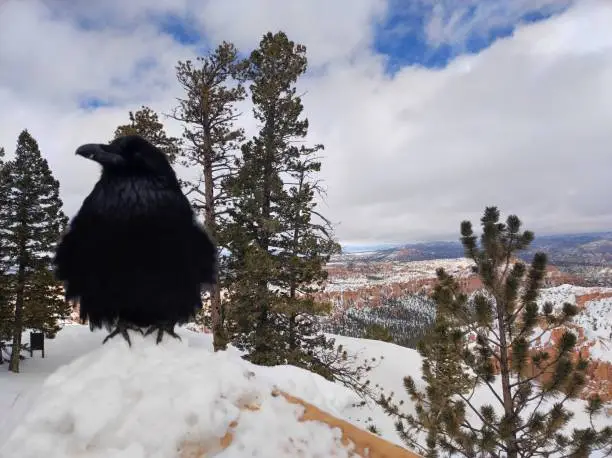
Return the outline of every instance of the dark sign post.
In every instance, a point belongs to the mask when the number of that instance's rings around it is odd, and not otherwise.
[[[33,351],[38,350],[42,351],[42,357],[44,358],[45,354],[44,345],[44,333],[40,332],[30,332],[30,355],[32,358]]]

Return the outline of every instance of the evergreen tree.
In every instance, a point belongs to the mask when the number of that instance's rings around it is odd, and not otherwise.
[[[379,340],[385,342],[393,342],[393,337],[388,329],[382,325],[377,323],[371,323],[366,329],[364,337],[366,339]]]
[[[331,254],[340,249],[333,239],[329,222],[316,211],[315,197],[320,190],[314,176],[321,168],[316,154],[324,147],[299,145],[307,135],[308,121],[300,118],[303,110],[301,99],[296,94],[295,82],[305,72],[307,63],[305,46],[291,42],[283,32],[265,34],[259,47],[251,53],[246,74],[250,84],[255,119],[262,125],[259,134],[242,146],[237,175],[228,181],[234,201],[230,211],[232,219],[229,229],[229,284],[234,344],[248,353],[247,358],[256,363],[270,365],[288,363],[325,373],[330,369],[322,362],[321,349],[333,350],[332,345],[319,330],[316,318],[321,308],[311,299],[311,293],[319,289],[326,277],[324,266]]]
[[[594,450],[611,446],[612,428],[595,429],[592,421],[568,434],[567,425],[574,414],[567,409],[567,400],[577,398],[585,384],[588,361],[575,351],[576,337],[565,324],[577,313],[577,307],[566,302],[560,311],[554,311],[551,302],[540,307],[536,300],[545,274],[547,261],[544,253],[536,253],[529,267],[515,257],[516,253],[527,248],[535,237],[531,231],[521,232],[521,222],[515,215],[509,216],[505,224],[500,222],[497,207],[488,207],[481,220],[483,232],[478,246],[470,221],[461,223],[461,240],[467,256],[475,262],[475,269],[483,283],[483,290],[476,293],[471,300],[462,292],[456,280],[442,269],[437,272],[438,280],[434,294],[438,309],[434,329],[418,347],[423,359],[422,370],[426,388],[424,392],[419,391],[411,376],[404,379],[405,388],[416,405],[416,415],[403,414],[390,397],[381,397],[380,404],[390,413],[399,417],[396,425],[399,433],[408,445],[431,457],[437,457],[442,450],[452,455],[506,457],[561,456],[586,457]],[[556,348],[543,350],[533,346],[540,336],[560,329],[561,335]],[[602,401],[595,395],[587,403],[586,409],[591,418],[602,410]],[[473,392],[483,389],[492,396],[493,405],[481,400]],[[424,433],[427,437],[423,446],[419,436]],[[473,342],[466,338],[470,334],[476,338]]]
[[[327,340],[320,331],[318,315],[329,312],[330,306],[323,307],[312,299],[312,294],[320,290],[328,275],[324,267],[332,254],[341,251],[334,239],[330,222],[316,210],[315,195],[322,192],[314,175],[320,171],[321,164],[314,155],[322,146],[312,148],[302,147],[292,153],[296,156],[287,162],[284,185],[286,194],[282,195],[276,219],[284,224],[284,230],[276,235],[276,255],[280,266],[277,283],[280,288],[281,306],[278,310],[287,345],[289,363],[316,372],[325,372],[330,369],[322,364],[317,349],[332,350],[333,341]]]
[[[220,249],[225,245],[225,233],[228,198],[225,181],[234,172],[234,157],[239,145],[244,139],[242,129],[234,127],[234,123],[239,115],[236,111],[235,105],[246,98],[246,92],[239,80],[245,63],[238,58],[238,53],[233,44],[224,42],[206,57],[198,57],[195,64],[191,61],[179,62],[176,68],[178,80],[184,91],[184,97],[179,99],[179,104],[171,116],[184,124],[183,138],[187,146],[181,150],[180,163],[185,166],[197,171],[197,178],[184,184],[194,206],[204,217],[205,225]],[[226,349],[227,337],[224,328],[224,317],[221,293],[224,283],[224,258],[220,257],[220,278],[211,292],[211,322],[213,333],[213,345],[215,350]]]
[[[66,218],[62,211],[62,203],[59,197],[59,182],[53,177],[46,160],[42,157],[37,142],[25,129],[19,136],[14,159],[3,166],[3,204],[0,208],[0,217],[2,245],[4,251],[3,270],[8,273],[8,288],[11,298],[11,328],[13,343],[9,370],[19,372],[20,351],[22,346],[21,336],[24,329],[36,329],[42,331],[48,336],[53,336],[58,330],[58,319],[68,316],[70,311],[61,294],[61,286],[55,280],[52,272],[51,261],[56,244],[67,222]]]
[[[10,305],[10,297],[8,277],[3,260],[6,252],[5,244],[2,230],[0,228],[0,364],[4,363],[4,351],[6,351],[6,344],[11,336],[12,322],[11,318],[12,316]],[[7,180],[5,176],[4,157],[4,148],[0,148],[0,208],[6,207],[6,197],[8,189]]]
[[[114,138],[126,135],[139,135],[146,139],[165,153],[171,163],[175,162],[180,150],[180,139],[168,136],[163,125],[159,120],[158,114],[149,107],[143,106],[136,112],[129,111],[129,124],[122,125],[118,126],[114,133]]]

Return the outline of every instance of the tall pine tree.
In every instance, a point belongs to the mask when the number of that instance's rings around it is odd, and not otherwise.
[[[62,211],[62,203],[59,197],[59,182],[53,177],[46,160],[41,155],[38,144],[28,131],[24,130],[20,133],[14,159],[3,165],[3,204],[0,210],[1,237],[4,251],[3,268],[8,274],[8,290],[10,294],[11,310],[12,351],[9,370],[19,372],[20,351],[22,346],[21,337],[24,329],[34,329],[42,331],[48,336],[53,336],[58,330],[58,320],[69,315],[70,309],[63,299],[61,285],[56,282],[52,272],[51,261],[55,247],[67,222],[66,218]]]
[[[246,74],[250,84],[255,119],[262,125],[259,134],[242,146],[238,174],[229,181],[233,202],[230,214],[233,220],[229,226],[230,241],[229,288],[234,344],[248,353],[247,358],[256,363],[269,365],[289,363],[313,369],[317,366],[317,348],[331,347],[319,330],[314,316],[319,311],[309,294],[319,289],[326,275],[323,266],[338,246],[334,241],[329,222],[316,212],[314,199],[319,187],[313,176],[321,168],[316,156],[323,146],[308,147],[302,144],[308,129],[308,120],[301,118],[303,107],[295,86],[298,79],[306,70],[307,63],[305,46],[291,42],[283,32],[265,34],[259,47],[251,53]]]
[[[474,457],[478,456],[509,457],[560,456],[587,457],[595,450],[611,446],[612,428],[595,429],[592,421],[570,432],[567,424],[573,416],[567,405],[568,400],[577,398],[585,384],[588,363],[576,349],[577,336],[565,325],[577,312],[576,306],[567,303],[557,312],[550,302],[539,307],[537,298],[546,270],[546,255],[537,252],[529,268],[515,256],[517,252],[528,247],[535,236],[529,231],[521,231],[521,221],[512,214],[504,224],[499,221],[499,212],[496,207],[488,207],[481,220],[483,230],[479,247],[469,220],[461,224],[461,239],[467,257],[473,261],[484,288],[470,300],[453,277],[440,268],[434,294],[437,305],[437,319],[433,330],[419,346],[426,389],[420,392],[411,376],[404,379],[406,390],[416,405],[416,415],[403,414],[390,397],[382,397],[380,403],[390,413],[399,417],[397,424],[398,432],[409,445],[429,457],[436,457],[442,451],[455,456]],[[539,349],[533,345],[541,336],[560,330],[557,348]],[[591,417],[602,410],[602,401],[594,395],[586,404],[586,410]],[[474,396],[475,390],[484,390],[493,401],[489,403],[481,395]],[[465,336],[475,335],[474,343]],[[425,444],[418,436],[426,434]]]
[[[185,147],[181,150],[180,163],[192,170],[197,171],[196,179],[185,183],[186,191],[196,209],[203,216],[207,229],[220,248],[225,247],[225,231],[229,196],[225,185],[226,179],[233,175],[235,154],[244,138],[242,129],[235,127],[234,123],[239,115],[234,106],[246,98],[246,92],[240,81],[240,76],[244,67],[244,61],[239,59],[237,50],[232,43],[223,42],[207,56],[197,58],[195,64],[191,61],[179,62],[176,68],[178,80],[184,92],[184,97],[179,99],[179,104],[171,116],[175,119],[183,123]],[[221,290],[224,286],[224,258],[220,256],[220,278],[211,292],[211,304],[210,311],[214,350],[226,349],[227,337],[224,328],[224,316]]]
[[[12,311],[10,305],[10,297],[8,277],[5,264],[3,261],[6,253],[5,242],[0,229],[0,364],[4,364],[4,353],[6,350],[8,341],[12,335]],[[8,183],[5,175],[4,148],[0,147],[0,208],[6,207],[6,197],[8,189]]]
[[[168,136],[163,124],[159,120],[158,114],[149,107],[143,106],[136,112],[129,111],[129,124],[118,126],[114,133],[114,138],[126,135],[139,135],[146,139],[165,153],[171,163],[175,162],[180,150],[180,139]]]

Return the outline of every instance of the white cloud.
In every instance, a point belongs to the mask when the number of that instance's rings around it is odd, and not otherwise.
[[[551,20],[523,27],[478,55],[459,58],[441,71],[408,66],[392,77],[384,73],[384,57],[371,52],[372,23],[379,20],[386,7],[381,1],[311,2],[298,6],[271,0],[252,2],[207,2],[203,8],[188,0],[175,3],[159,0],[127,8],[117,0],[96,3],[97,16],[77,0],[73,15],[53,16],[42,1],[10,0],[0,6],[0,142],[10,154],[20,130],[27,127],[38,140],[62,186],[66,212],[72,216],[98,175],[96,165],[73,156],[79,143],[108,140],[116,126],[127,121],[127,111],[147,103],[160,112],[169,112],[178,93],[173,74],[176,61],[193,56],[193,50],[160,35],[145,17],[166,12],[181,15],[189,14],[203,25],[210,41],[231,40],[245,50],[256,45],[264,32],[283,28],[293,40],[307,44],[310,60],[326,66],[300,83],[307,93],[303,100],[311,123],[311,141],[325,143],[323,174],[328,191],[324,213],[339,224],[336,234],[344,241],[395,241],[457,235],[461,219],[478,219],[485,205],[498,205],[503,213],[516,212],[535,231],[567,231],[612,228],[611,143],[612,81],[612,5],[608,2],[588,1]],[[79,111],[77,100],[83,94],[112,99],[117,105],[92,112]],[[79,27],[79,22],[102,17],[114,27]],[[131,78],[140,63],[155,61],[139,78]],[[181,132],[176,124],[168,123],[174,135]]]
[[[487,1],[475,0],[419,0],[420,7],[426,5],[432,7],[426,19],[425,35],[430,44],[437,46],[445,44],[462,50],[465,46],[470,37],[487,37],[492,31],[513,26],[526,15],[532,13],[543,13],[554,14],[562,11],[572,4],[575,0],[491,0]]]
[[[176,59],[191,54],[189,50],[178,45],[170,37],[158,34],[151,25],[144,23],[130,30],[107,29],[103,30],[84,30],[72,22],[57,20],[48,5],[35,1],[29,2],[9,1],[1,6],[0,23],[0,82],[12,95],[43,104],[68,107],[74,105],[83,95],[96,96],[122,103],[131,103],[147,100],[151,93],[163,92],[167,83],[172,80]]]
[[[198,16],[202,24],[215,42],[229,38],[240,48],[251,48],[257,46],[262,34],[269,30],[274,32],[280,29],[285,30],[291,39],[307,45],[309,61],[312,65],[324,64],[336,59],[345,58],[369,46],[373,35],[371,25],[373,20],[382,18],[386,10],[386,2],[382,0],[344,0],[331,2],[326,0],[311,0],[307,2],[291,2],[283,0],[226,0],[222,2],[207,2],[206,7],[201,9]]]

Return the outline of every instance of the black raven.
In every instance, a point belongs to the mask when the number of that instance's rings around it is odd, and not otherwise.
[[[165,155],[156,147],[140,136],[130,135],[115,139],[109,144],[85,144],[76,149],[76,154],[97,162],[102,166],[102,173],[92,192],[88,195],[57,246],[54,260],[56,277],[64,283],[66,300],[79,301],[81,319],[89,319],[90,329],[106,327],[111,332],[103,342],[120,333],[131,344],[127,330],[131,329],[148,334],[157,331],[157,344],[162,340],[164,332],[178,338],[173,327],[188,322],[202,305],[201,294],[217,281],[217,260],[215,244],[197,221],[189,201],[183,193],[175,173]]]

